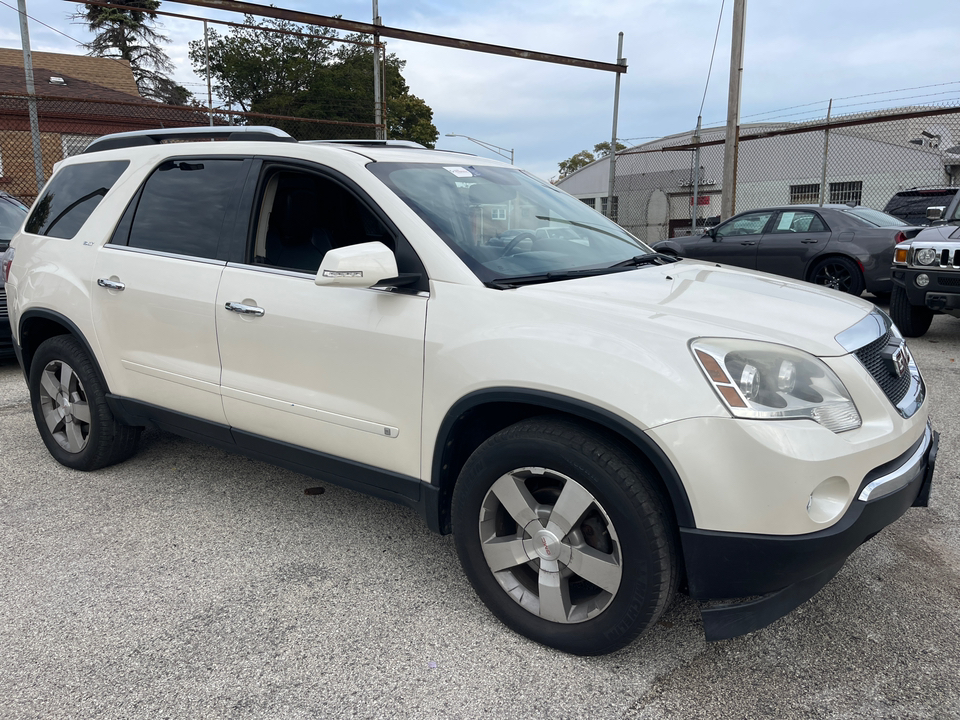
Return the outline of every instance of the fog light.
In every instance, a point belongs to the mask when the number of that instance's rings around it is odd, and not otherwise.
[[[925,287],[929,285],[930,279],[928,275],[923,272],[916,277],[915,282],[918,287]]]
[[[846,506],[850,491],[847,481],[839,477],[832,477],[820,483],[810,496],[806,508],[809,515],[813,521],[821,524],[829,522],[837,518],[842,512]]]

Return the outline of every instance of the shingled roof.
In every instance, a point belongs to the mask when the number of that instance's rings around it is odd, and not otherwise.
[[[133,101],[142,101],[128,62],[124,60],[47,52],[32,52],[36,94],[50,97],[75,98],[96,100]],[[0,48],[0,93],[24,94],[26,87],[23,68],[23,54],[21,49]],[[50,83],[50,77],[61,77],[66,84]]]

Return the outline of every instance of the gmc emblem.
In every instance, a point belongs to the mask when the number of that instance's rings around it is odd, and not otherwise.
[[[908,370],[909,364],[909,355],[904,341],[888,343],[881,352],[884,363],[891,375],[899,378]]]

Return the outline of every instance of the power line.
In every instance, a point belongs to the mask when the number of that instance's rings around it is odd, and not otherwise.
[[[722,0],[720,12],[718,19],[717,28],[709,65],[703,96],[698,114],[698,117],[702,116],[702,112],[712,72],[712,67],[714,60],[716,47],[720,29],[725,0]]]

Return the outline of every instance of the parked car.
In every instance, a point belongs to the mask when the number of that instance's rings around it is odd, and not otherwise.
[[[896,244],[912,237],[921,230],[884,213],[866,207],[831,204],[823,206],[799,205],[767,208],[740,213],[702,235],[670,239],[656,243],[653,247],[660,252],[758,270],[810,282],[859,296],[866,290],[876,295],[888,296],[892,289],[890,269]]]
[[[946,208],[957,194],[958,187],[937,187],[917,187],[895,193],[884,207],[884,212],[894,216],[911,226],[928,226],[932,224],[927,209],[934,207]]]
[[[13,235],[22,225],[27,213],[27,208],[14,197],[0,190],[0,254],[6,250]],[[14,354],[11,330],[8,318],[6,295],[3,277],[0,273],[0,359],[12,358]]]
[[[154,426],[415,508],[435,532],[451,533],[466,574],[488,609],[516,632],[567,652],[598,655],[621,647],[656,622],[681,587],[697,600],[726,600],[702,608],[707,638],[722,639],[754,630],[793,610],[832,578],[855,548],[914,506],[927,505],[937,448],[923,378],[895,325],[873,304],[807,284],[659,254],[562,190],[502,162],[380,141],[300,142],[271,127],[146,130],[103,137],[59,165],[3,258],[18,357],[23,368],[40,437],[58,463],[89,472],[132,456],[142,428]],[[489,243],[475,209],[499,205],[531,238]]]
[[[892,274],[894,285],[890,303],[891,316],[907,337],[919,337],[927,332],[936,313],[944,313],[960,318],[960,194],[955,194],[944,212],[931,213],[946,224],[925,229],[908,242],[898,245],[895,255]]]

